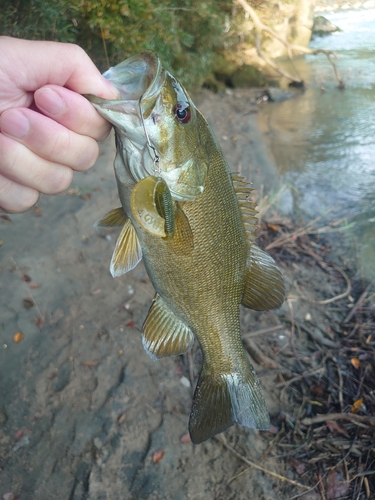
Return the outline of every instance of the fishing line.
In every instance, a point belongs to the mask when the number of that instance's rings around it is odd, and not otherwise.
[[[152,145],[147,131],[144,119],[142,108],[142,103],[143,95],[142,95],[139,100],[139,104],[140,114],[142,124],[146,138],[148,146],[153,152],[154,156],[153,158],[154,168],[157,173],[159,176],[161,175],[160,166],[159,164],[160,158],[155,147]]]

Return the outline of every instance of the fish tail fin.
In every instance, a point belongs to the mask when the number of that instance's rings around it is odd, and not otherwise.
[[[189,431],[193,443],[198,444],[219,433],[236,423],[246,427],[264,430],[269,429],[270,425],[269,415],[259,382],[250,363],[246,359],[246,363],[241,363],[246,368],[240,373],[236,372],[216,375],[209,374],[204,365],[195,391],[189,425]]]

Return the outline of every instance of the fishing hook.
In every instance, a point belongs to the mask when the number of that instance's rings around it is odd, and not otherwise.
[[[142,95],[139,100],[139,107],[141,120],[148,146],[153,152],[154,155],[153,160],[155,170],[160,176],[160,168],[159,164],[160,158],[155,147],[152,145],[147,131],[144,119],[142,108],[142,103],[143,95]]]

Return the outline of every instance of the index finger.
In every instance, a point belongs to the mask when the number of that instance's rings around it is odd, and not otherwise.
[[[93,138],[98,141],[104,140],[110,132],[111,126],[105,119],[100,116],[89,101],[82,96],[65,88],[54,85],[47,85],[36,91],[34,95],[35,104],[44,114],[74,132]]]

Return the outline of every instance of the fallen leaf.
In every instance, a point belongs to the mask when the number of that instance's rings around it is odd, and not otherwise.
[[[180,439],[180,442],[183,444],[192,443],[191,438],[189,433],[184,434]]]
[[[26,282],[31,282],[31,277],[27,274],[23,274],[22,276],[22,280]]]
[[[24,308],[29,309],[33,307],[35,306],[33,305],[35,305],[33,300],[29,298],[25,298],[24,300],[23,298],[23,304]]]
[[[355,357],[353,357],[352,359],[351,357],[351,362],[352,366],[356,369],[359,369],[360,368],[360,364],[361,364],[359,359]]]
[[[41,285],[34,283],[33,283],[29,285],[30,287],[30,289],[36,289],[40,288]]]
[[[310,389],[311,392],[314,396],[319,397],[323,397],[324,393],[324,388],[322,385],[314,384]]]
[[[36,320],[36,326],[40,328],[43,324],[44,322],[44,318],[40,317]]]
[[[122,413],[119,417],[117,421],[117,425],[118,423],[119,425],[123,423],[124,423],[124,422],[126,418],[126,414],[124,413]]]
[[[331,470],[328,474],[326,482],[326,496],[327,500],[333,500],[345,496],[349,489],[349,483],[343,480],[342,474],[335,471]]]
[[[41,217],[42,215],[42,209],[39,207],[35,207],[33,210],[34,215],[38,217]]]
[[[18,441],[24,436],[24,429],[19,429],[14,436],[14,438],[17,442]]]
[[[93,367],[97,366],[101,361],[101,359],[96,359],[98,360],[82,361],[82,365],[84,366]]]
[[[87,201],[91,199],[92,195],[91,193],[85,193],[87,194],[83,194],[78,197],[85,201]]]
[[[91,295],[94,295],[92,296],[100,294],[102,291],[100,288],[97,289],[91,292]]]
[[[155,464],[159,463],[163,458],[165,453],[165,451],[163,450],[159,450],[155,451],[152,457],[152,462]]]
[[[304,474],[306,467],[304,463],[299,461],[295,459],[292,459],[291,463],[296,472],[300,475]]]
[[[4,214],[0,216],[2,220],[3,219],[6,222],[4,223],[8,223],[12,222],[12,219],[7,215]]]
[[[363,403],[363,398],[361,398],[354,402],[351,408],[351,413],[358,413],[358,412],[361,407]]]
[[[267,223],[267,227],[272,230],[276,232],[280,231],[279,230],[279,226],[275,225],[276,224]]]
[[[18,332],[13,335],[13,341],[16,343],[20,343],[24,338],[24,334],[22,332]]]
[[[131,320],[127,322],[126,325],[126,326],[130,327],[134,327],[135,325],[135,321]]]
[[[349,438],[349,435],[344,427],[338,424],[337,422],[333,421],[326,421],[326,424],[329,429],[332,433],[338,433],[344,435]]]

